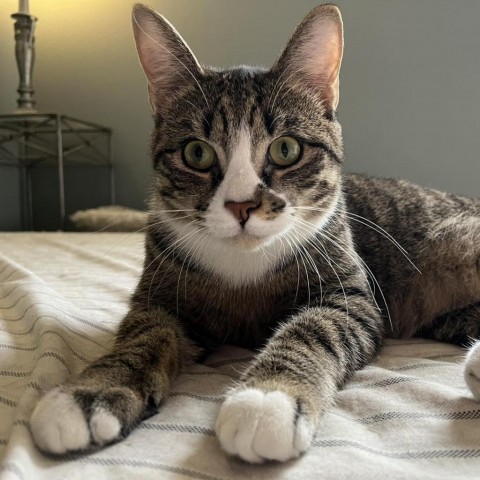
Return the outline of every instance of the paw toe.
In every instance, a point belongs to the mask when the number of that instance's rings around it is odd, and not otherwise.
[[[90,442],[90,433],[83,412],[77,404],[72,396],[64,392],[59,389],[55,389],[42,398],[33,412],[30,422],[31,431],[36,444],[43,451],[56,454],[63,454],[72,450],[80,450],[86,448]]]
[[[296,408],[295,401],[285,393],[278,391],[265,393],[263,409],[264,414],[259,419],[259,423],[254,440],[253,447],[256,452],[265,459],[283,461],[287,460],[298,455],[293,442],[295,430],[295,422]]]
[[[268,460],[284,461],[296,457],[307,448],[312,438],[310,425],[307,419],[302,416],[302,422],[299,422],[295,400],[286,393],[279,391],[266,392],[256,389],[245,389],[229,395],[220,409],[216,425],[216,432],[223,449],[229,453],[252,463],[258,463]]]
[[[117,417],[103,408],[97,408],[90,419],[90,427],[94,441],[99,445],[111,442],[120,436],[121,425]]]
[[[465,362],[464,378],[469,388],[477,401],[480,401],[480,340],[471,348],[467,354]]]

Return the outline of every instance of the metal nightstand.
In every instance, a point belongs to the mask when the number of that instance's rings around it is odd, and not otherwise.
[[[31,184],[31,167],[40,163],[56,163],[58,170],[59,204],[59,228],[63,230],[65,219],[65,196],[64,167],[68,165],[79,165],[104,167],[109,169],[109,186],[111,203],[115,204],[115,194],[112,141],[112,130],[94,123],[55,113],[31,113],[0,114],[0,166],[19,168],[21,176],[22,198],[22,221],[24,228],[33,229],[32,191]]]

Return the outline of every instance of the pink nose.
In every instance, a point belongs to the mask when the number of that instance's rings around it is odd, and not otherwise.
[[[251,211],[256,209],[260,205],[255,202],[251,201],[245,202],[226,202],[225,206],[234,216],[239,222],[241,226],[244,226],[248,220]]]

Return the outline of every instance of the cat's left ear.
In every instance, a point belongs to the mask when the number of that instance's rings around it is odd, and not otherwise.
[[[311,10],[296,29],[279,59],[271,69],[282,76],[282,80],[289,84],[300,82],[319,93],[328,111],[336,111],[339,100],[339,74],[343,52],[343,24],[340,11],[334,4],[324,4]]]

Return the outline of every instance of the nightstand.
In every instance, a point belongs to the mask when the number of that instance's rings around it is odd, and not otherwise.
[[[108,183],[111,204],[115,204],[115,190],[113,164],[112,135],[112,129],[90,122],[55,113],[16,113],[0,115],[0,166],[20,169],[22,192],[22,224],[25,229],[33,229],[33,218],[31,176],[31,167],[40,164],[55,164],[58,170],[58,228],[63,230],[65,223],[65,193],[64,170],[68,165],[78,165],[105,168],[109,170]]]

